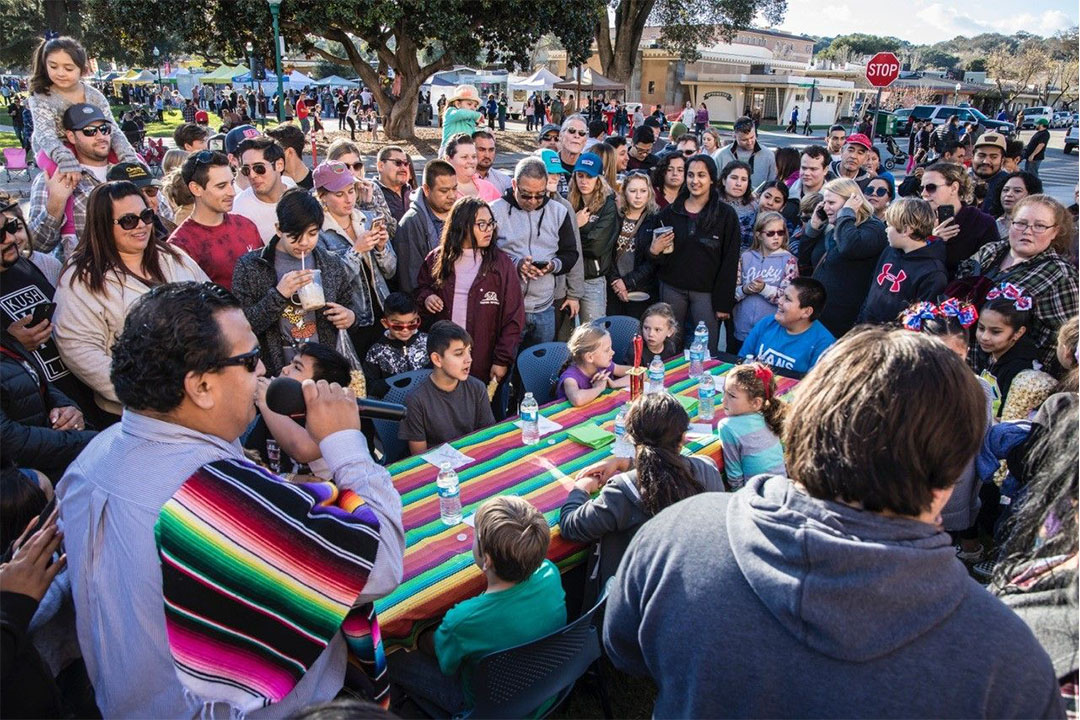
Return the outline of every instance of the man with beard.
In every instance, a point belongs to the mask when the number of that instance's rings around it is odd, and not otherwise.
[[[508,174],[493,167],[496,155],[496,144],[494,135],[486,130],[478,130],[472,134],[477,152],[477,176],[489,182],[496,187],[501,196],[511,189],[512,181]]]
[[[872,148],[870,139],[862,133],[854,133],[842,144],[840,160],[833,161],[829,168],[829,179],[840,178],[846,178],[861,182],[867,178],[867,173],[865,167],[866,159]]]
[[[984,211],[998,218],[1003,212],[999,199],[1001,187],[1009,175],[1002,167],[1007,149],[1007,142],[1004,136],[995,132],[987,132],[982,135],[974,147],[974,154],[972,162],[972,172],[977,180],[987,184],[987,193],[980,207]]]

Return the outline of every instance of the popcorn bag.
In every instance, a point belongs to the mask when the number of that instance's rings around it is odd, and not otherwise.
[[[366,398],[366,382],[361,363],[346,330],[339,330],[335,350],[349,362],[351,368],[350,375],[351,379],[349,386],[355,393],[358,398]]]

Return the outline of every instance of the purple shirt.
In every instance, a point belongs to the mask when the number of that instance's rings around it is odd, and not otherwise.
[[[586,389],[591,386],[592,378],[588,376],[575,364],[571,364],[559,377],[556,396],[556,400],[563,400],[567,398],[564,389],[564,382],[568,379],[574,379],[580,389]],[[615,370],[615,364],[611,363],[607,369],[608,374],[613,374]]]

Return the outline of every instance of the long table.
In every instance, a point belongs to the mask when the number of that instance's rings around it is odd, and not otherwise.
[[[538,445],[522,445],[520,429],[509,419],[449,443],[474,461],[458,469],[463,515],[467,518],[487,498],[510,494],[525,498],[544,514],[552,530],[548,558],[564,570],[585,560],[586,547],[563,539],[558,528],[559,511],[573,485],[573,477],[579,470],[612,454],[611,445],[595,450],[568,438],[568,431],[576,425],[591,421],[611,431],[619,409],[630,400],[626,390],[609,390],[590,403],[576,409],[564,400],[542,406],[541,414],[561,425],[562,429],[542,437]],[[473,528],[463,522],[450,528],[441,522],[435,481],[439,470],[418,456],[404,459],[387,467],[402,499],[406,541],[403,582],[395,591],[375,603],[384,642],[390,650],[413,646],[417,632],[461,601],[481,593],[486,583],[472,556]],[[665,363],[665,388],[673,394],[696,397],[697,381],[689,377],[689,362],[683,357]],[[709,456],[722,468],[722,450],[718,435],[693,437],[683,452]],[[722,377],[733,365],[712,360],[705,362],[706,372]],[[798,381],[778,375],[778,395],[788,394]],[[712,425],[724,415],[718,406]],[[699,422],[692,413],[691,422]]]

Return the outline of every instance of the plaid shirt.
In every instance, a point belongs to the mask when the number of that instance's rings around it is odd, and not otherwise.
[[[185,123],[195,123],[196,109],[195,104],[187,104],[185,101],[182,111],[182,116]]]
[[[48,197],[47,177],[45,173],[39,173],[34,179],[31,186],[28,228],[34,249],[43,252],[52,252],[62,239],[62,231],[67,221],[66,212],[62,212],[59,217],[54,217],[49,214],[46,208]],[[100,182],[90,173],[83,168],[81,178],[72,193],[71,215],[76,237],[81,236],[85,224],[87,203],[89,194]],[[72,248],[65,247],[65,256],[69,254]]]
[[[957,278],[985,276],[996,285],[1007,280],[1033,299],[1033,320],[1029,332],[1038,349],[1042,363],[1048,366],[1056,356],[1056,334],[1060,326],[1078,313],[1078,270],[1051,248],[1030,259],[1002,271],[1000,265],[1010,251],[1009,241],[986,244],[958,267]],[[968,359],[974,357],[974,345]]]

